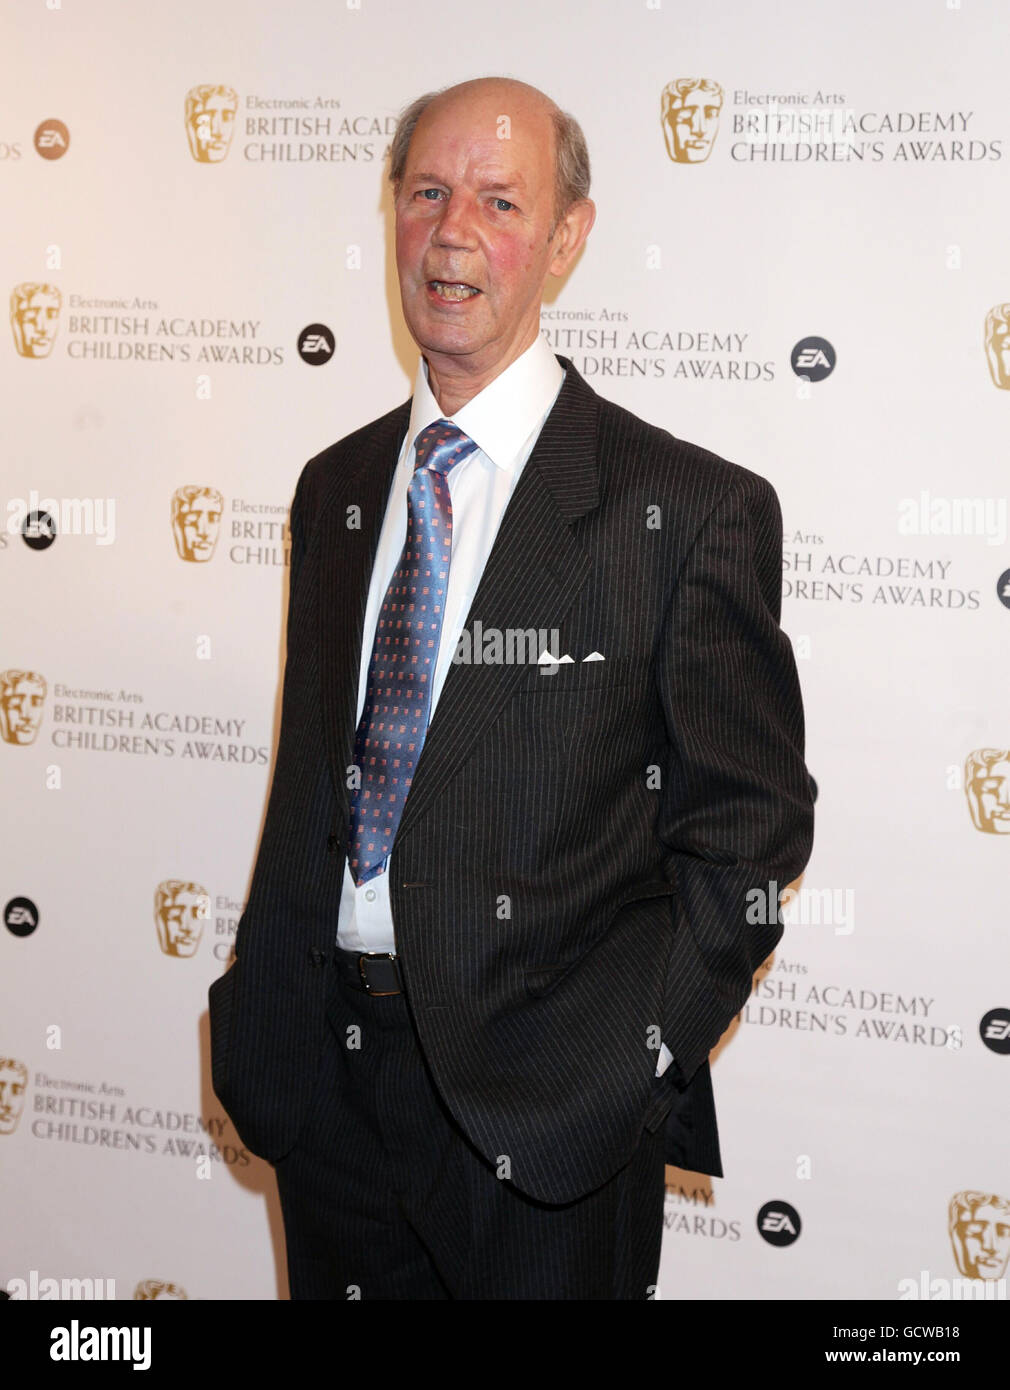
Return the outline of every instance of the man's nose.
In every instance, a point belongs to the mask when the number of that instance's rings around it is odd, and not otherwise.
[[[700,107],[694,107],[692,113],[691,126],[693,134],[700,135],[704,133],[704,126],[703,113]]]
[[[433,240],[438,244],[449,246],[472,247],[475,243],[473,223],[475,212],[473,202],[457,192],[451,195],[438,222]]]

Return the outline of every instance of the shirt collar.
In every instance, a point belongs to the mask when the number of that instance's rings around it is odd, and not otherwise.
[[[497,467],[512,473],[531,434],[550,409],[564,379],[564,371],[544,338],[539,335],[533,344],[454,415],[448,418],[469,436]],[[428,382],[426,362],[422,355],[418,363],[409,424],[407,457],[413,466],[413,443],[419,432],[443,417]]]

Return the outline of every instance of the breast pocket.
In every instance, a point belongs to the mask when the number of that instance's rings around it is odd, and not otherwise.
[[[574,661],[553,666],[531,666],[520,678],[514,689],[518,693],[565,693],[591,690],[603,687],[618,687],[632,682],[641,664],[635,659],[624,656],[595,661]]]

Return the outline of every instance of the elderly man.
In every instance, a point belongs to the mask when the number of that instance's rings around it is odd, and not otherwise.
[[[594,222],[586,147],[578,125],[539,91],[513,80],[481,79],[420,98],[403,113],[392,147],[397,259],[404,316],[422,355],[411,400],[323,452],[303,469],[292,508],[291,582],[281,736],[265,828],[232,969],[210,988],[214,1086],[247,1145],[276,1166],[295,1299],[643,1299],[656,1296],[666,1159],[710,1174],[721,1172],[707,1055],[748,995],[753,971],[780,937],[779,922],[747,923],[747,892],[795,878],[808,858],[813,824],[800,699],[790,645],[779,627],[781,522],[773,489],[761,479],[602,400],[538,334],[544,283],[570,269]],[[520,633],[534,651],[517,662]]]

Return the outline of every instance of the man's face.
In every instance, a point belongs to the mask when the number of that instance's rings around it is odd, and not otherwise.
[[[20,335],[20,351],[27,357],[42,358],[49,355],[56,336],[60,306],[60,296],[39,289],[29,295],[25,304],[17,312],[16,336]]]
[[[436,98],[421,117],[411,139],[401,188],[396,200],[396,255],[404,314],[412,336],[432,365],[449,365],[475,375],[502,368],[533,343],[539,330],[539,307],[544,283],[552,265],[558,274],[558,237],[547,239],[554,215],[554,131],[547,109],[519,90],[491,87]],[[507,128],[509,138],[497,138]]]
[[[682,103],[671,105],[667,113],[667,124],[669,132],[668,148],[672,139],[671,157],[678,162],[701,162],[708,158],[718,129],[721,99],[717,93],[694,89],[686,94]]]
[[[964,1271],[969,1277],[994,1280],[1002,1278],[1006,1270],[1010,1251],[1010,1214],[991,1205],[975,1207],[970,1220],[959,1222],[958,1229],[964,1252]]]
[[[196,109],[193,116],[193,126],[199,158],[207,162],[219,162],[225,158],[229,150],[233,132],[236,110],[234,99],[225,94],[215,93],[207,97]]]
[[[5,689],[2,696],[3,714],[3,733],[6,741],[21,745],[32,743],[40,725],[44,703],[45,689],[37,682],[27,678],[20,678]]]
[[[25,1078],[22,1072],[16,1068],[4,1067],[0,1069],[0,1134],[4,1135],[13,1133],[17,1126],[24,1105]]]

